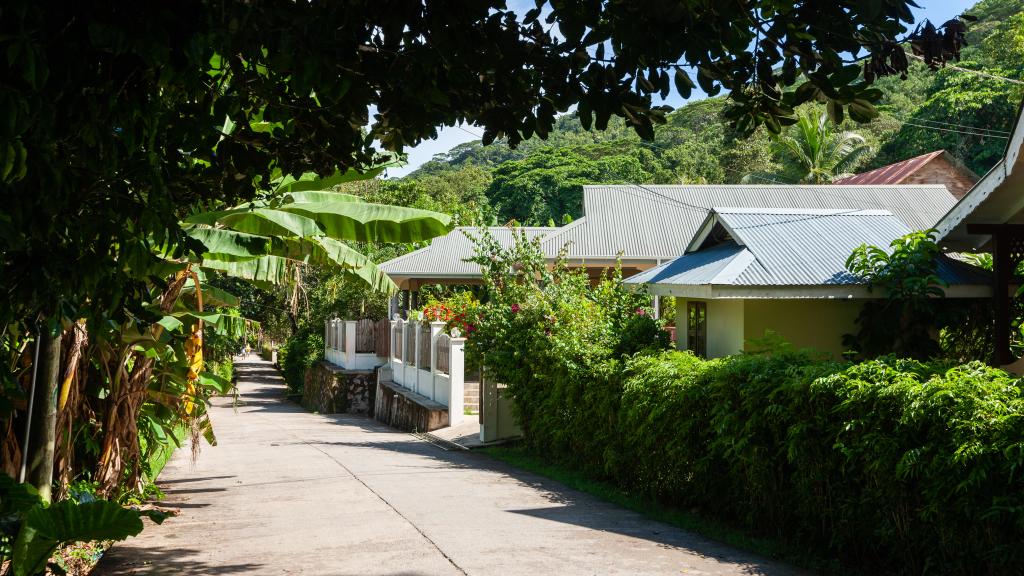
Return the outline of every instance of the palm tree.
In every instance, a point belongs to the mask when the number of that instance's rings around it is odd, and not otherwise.
[[[847,176],[860,159],[872,151],[863,137],[855,132],[837,130],[825,113],[817,114],[812,109],[799,115],[797,123],[785,134],[776,137],[774,142],[776,153],[781,155],[788,166],[787,179],[805,184],[828,184],[841,177]],[[768,179],[756,174],[748,174],[742,181],[748,182]],[[771,177],[778,179],[778,175]]]

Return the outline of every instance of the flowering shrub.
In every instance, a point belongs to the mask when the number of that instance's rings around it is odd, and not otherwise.
[[[457,329],[462,336],[468,338],[476,331],[479,320],[479,303],[471,292],[463,291],[455,294],[441,301],[431,299],[423,309],[423,317],[425,321],[441,320],[446,323],[444,331],[451,336],[453,330]]]
[[[433,302],[427,304],[422,311],[422,318],[426,321],[443,321],[447,323],[454,315],[454,313],[444,302]]]
[[[602,450],[600,438],[610,430],[608,423],[589,419],[588,405],[604,403],[615,396],[615,385],[593,375],[614,373],[625,357],[641,351],[664,349],[669,342],[660,320],[654,319],[649,296],[628,292],[621,282],[621,272],[615,268],[594,285],[584,270],[569,270],[561,260],[550,270],[536,241],[517,231],[515,244],[505,249],[486,234],[477,239],[478,253],[474,261],[481,265],[485,278],[486,298],[479,308],[477,329],[467,343],[467,356],[471,362],[482,362],[492,377],[505,384],[514,400],[515,412],[529,440],[539,444],[556,443],[569,449]],[[556,431],[556,437],[546,434],[545,430]]]

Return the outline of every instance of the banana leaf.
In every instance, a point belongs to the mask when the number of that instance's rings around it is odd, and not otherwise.
[[[341,202],[335,201],[282,204],[277,209],[304,215],[316,221],[324,231],[326,236],[340,240],[408,243],[422,241],[447,233],[450,228],[450,216],[436,212],[405,207],[367,203]]]

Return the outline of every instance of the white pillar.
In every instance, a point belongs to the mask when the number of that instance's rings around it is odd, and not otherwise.
[[[345,345],[344,356],[344,368],[351,370],[356,369],[356,326],[357,322],[353,320],[346,320],[344,323],[345,336],[344,341]]]
[[[418,320],[410,320],[413,332],[412,371],[411,375],[410,388],[415,392],[420,393],[419,371],[420,359],[420,347],[419,343],[423,333]]]
[[[392,359],[396,357],[395,355],[396,347],[396,334],[397,318],[389,321],[389,337],[390,341],[389,354],[389,359],[388,357],[389,364],[393,364]]]
[[[415,372],[409,372],[409,365],[415,361],[415,357],[416,351],[409,350],[409,332],[414,328],[409,325],[409,320],[403,320],[401,323],[401,381],[397,383],[412,390],[413,386],[412,378]]]
[[[436,390],[437,354],[436,350],[438,337],[444,327],[445,322],[439,321],[431,321],[429,329],[430,355],[429,373],[430,371],[430,381],[427,387],[428,394],[421,392],[432,399],[436,400],[437,390]]]
[[[464,365],[464,358],[465,338],[451,338],[449,345],[449,372],[450,386],[449,409],[449,426],[460,424],[464,421],[464,378],[465,374]]]

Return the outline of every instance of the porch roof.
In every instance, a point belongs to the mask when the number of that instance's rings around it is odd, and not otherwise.
[[[556,228],[546,227],[525,227],[521,228],[501,227],[457,227],[448,234],[432,239],[430,245],[381,264],[380,268],[399,285],[410,279],[437,280],[452,280],[481,278],[481,271],[477,264],[465,261],[476,253],[473,239],[487,230],[496,241],[506,248],[512,246],[514,239],[514,231],[520,230],[530,239],[542,237]]]
[[[788,209],[714,208],[691,239],[685,254],[665,264],[627,279],[628,284],[643,285],[654,294],[703,297],[828,298],[858,298],[879,297],[867,289],[864,279],[849,272],[844,264],[854,249],[863,244],[887,247],[893,239],[910,232],[909,228],[891,213],[883,210]],[[946,293],[951,296],[984,296],[990,293],[988,273],[943,255],[938,261],[938,274],[949,286]]]

